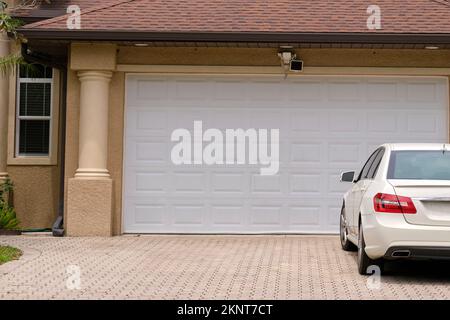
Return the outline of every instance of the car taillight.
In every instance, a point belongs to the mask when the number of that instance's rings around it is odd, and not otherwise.
[[[374,208],[376,212],[391,213],[414,214],[418,212],[417,211],[411,198],[407,197],[394,195],[390,194],[379,193],[373,198],[374,204]]]

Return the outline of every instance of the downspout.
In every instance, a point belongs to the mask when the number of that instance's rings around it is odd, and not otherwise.
[[[64,190],[65,184],[65,157],[66,123],[66,116],[67,108],[66,104],[67,74],[67,65],[56,62],[51,56],[41,53],[31,51],[26,43],[23,43],[21,47],[21,54],[24,60],[29,63],[34,63],[41,64],[61,70],[62,84],[61,96],[60,127],[61,132],[60,139],[60,183],[59,190],[58,211],[58,215],[52,227],[52,232],[53,236],[60,237],[64,236],[64,198],[65,194]]]
[[[66,136],[66,118],[67,108],[66,103],[67,75],[67,71],[65,68],[61,70],[62,82],[61,89],[61,111],[60,126],[61,130],[60,141],[60,177],[58,215],[52,227],[52,232],[53,236],[58,237],[64,236],[64,209],[65,187],[65,158]]]

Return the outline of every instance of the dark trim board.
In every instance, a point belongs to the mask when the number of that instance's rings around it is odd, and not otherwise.
[[[30,39],[58,40],[115,41],[174,41],[197,42],[257,42],[294,43],[344,43],[377,44],[450,44],[450,34],[403,34],[381,33],[286,33],[264,32],[161,32],[117,31],[75,30],[60,30],[50,29],[44,30],[20,28],[19,32]]]

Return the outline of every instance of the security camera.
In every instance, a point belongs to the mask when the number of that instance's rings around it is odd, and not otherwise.
[[[281,64],[285,71],[286,72],[290,71],[291,72],[302,72],[303,70],[303,61],[298,59],[296,55],[293,51],[289,50],[283,50],[278,53],[278,55],[281,61]]]
[[[303,62],[302,60],[292,59],[290,62],[290,71],[293,72],[302,72],[303,70]]]
[[[288,51],[283,51],[278,54],[282,62],[282,64],[287,65],[289,65],[292,59],[293,59],[293,55],[292,52]]]

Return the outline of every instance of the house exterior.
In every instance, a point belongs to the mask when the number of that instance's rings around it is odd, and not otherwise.
[[[21,50],[27,60],[45,65],[37,79],[21,72],[0,79],[0,176],[10,178],[15,185],[14,203],[24,228],[48,228],[62,215],[65,233],[70,236],[108,236],[128,233],[337,233],[343,193],[347,186],[339,184],[339,172],[359,168],[378,144],[389,142],[449,142],[450,3],[444,0],[378,1],[382,28],[374,30],[368,19],[376,13],[367,1],[296,1],[290,0],[258,1],[145,1],[141,0],[53,1],[33,7],[16,9],[11,13],[27,22],[19,31],[29,40],[21,47],[2,34],[0,55]],[[173,130],[183,128],[193,131],[194,121],[202,121],[203,129],[252,128],[280,130],[280,161],[278,174],[261,176],[256,165],[175,165],[171,159]],[[278,52],[292,53],[305,64],[302,72],[293,72],[283,67]],[[75,4],[81,8],[80,29],[67,29],[66,7]]]

